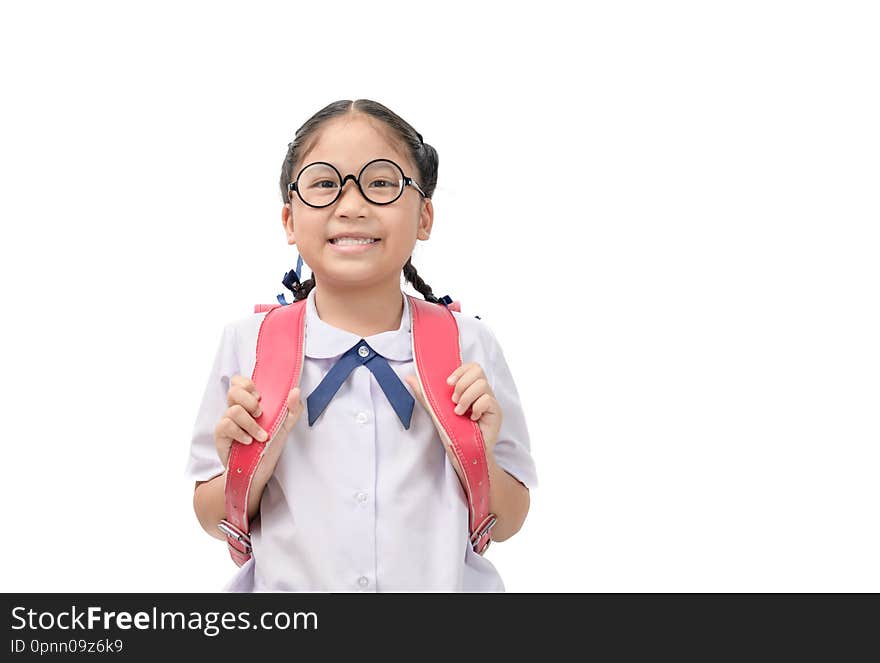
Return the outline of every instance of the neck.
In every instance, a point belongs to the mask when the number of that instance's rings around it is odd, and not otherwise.
[[[353,288],[349,286],[337,287],[322,280],[315,287],[314,301],[320,320],[361,337],[366,337],[386,331],[394,331],[400,327],[403,311],[403,294],[398,280],[361,288]]]

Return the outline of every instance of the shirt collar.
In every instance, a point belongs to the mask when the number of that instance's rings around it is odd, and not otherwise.
[[[316,288],[312,288],[307,296],[305,326],[305,355],[312,358],[330,358],[340,356],[361,340],[361,336],[335,327],[325,322],[319,317],[314,300]],[[402,361],[412,360],[410,303],[407,295],[403,293],[403,312],[399,329],[386,331],[363,338],[373,350],[387,359]]]

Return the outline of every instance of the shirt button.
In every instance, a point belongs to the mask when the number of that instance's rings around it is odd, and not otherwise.
[[[362,492],[357,492],[356,497],[357,501],[363,504],[367,501],[367,497],[366,493]]]
[[[363,412],[359,412],[356,416],[357,422],[363,424],[367,422],[368,421],[368,417],[367,413],[362,411]]]
[[[358,354],[362,357],[367,357],[369,354],[369,349],[365,346],[361,345],[358,350]]]
[[[369,583],[369,581],[367,577],[361,576],[358,580],[358,584],[362,587],[366,587]]]

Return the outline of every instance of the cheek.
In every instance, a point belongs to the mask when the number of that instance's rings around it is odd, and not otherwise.
[[[325,240],[326,221],[321,217],[313,213],[306,212],[294,217],[294,227],[298,240],[305,244],[316,246],[321,245]]]
[[[396,234],[401,241],[410,242],[414,242],[417,238],[420,219],[418,207],[403,213],[395,220],[395,226],[397,230]]]
[[[393,234],[393,245],[401,250],[411,251],[417,239],[418,228],[417,223],[412,221],[412,219],[401,219],[399,223],[395,227]]]

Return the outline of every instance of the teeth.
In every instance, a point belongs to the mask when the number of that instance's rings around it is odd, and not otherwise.
[[[341,238],[331,239],[330,242],[337,245],[344,245],[367,244],[373,243],[378,240],[363,238],[346,238]]]

